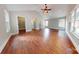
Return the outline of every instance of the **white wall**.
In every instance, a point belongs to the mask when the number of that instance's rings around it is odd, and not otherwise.
[[[8,38],[11,33],[10,32],[6,32],[6,28],[5,19],[4,9],[5,10],[7,9],[3,6],[5,5],[0,5],[0,53],[6,44],[8,40]]]
[[[25,18],[25,22],[26,26],[25,24],[26,28],[26,32],[31,31],[33,28],[32,20],[36,19],[37,21],[36,25],[36,29],[39,29],[40,25],[39,27],[41,18],[40,14],[34,11],[12,11],[10,12],[11,20],[11,27],[12,33],[18,33],[18,21],[17,17],[20,16],[24,16]]]
[[[43,20],[40,14],[41,13],[39,13],[35,11],[12,11],[8,12],[10,16],[10,23],[11,31],[10,32],[6,32],[6,26],[5,21],[4,10],[6,10],[6,7],[4,5],[0,5],[0,53],[4,47],[5,46],[7,42],[9,37],[10,37],[11,33],[15,33],[13,34],[18,33],[18,18],[16,17],[20,16],[24,16],[25,17],[25,21],[26,25],[25,24],[26,28],[26,31],[30,31],[34,28],[32,22],[33,18],[34,19],[38,20],[36,22],[36,29],[44,28],[43,27],[43,23],[42,22]],[[79,49],[79,40],[77,39],[73,39],[73,36],[71,36],[69,30],[70,32],[69,28],[70,30],[70,23],[69,25],[70,19],[68,14],[67,17],[68,15],[66,22],[66,32],[68,32],[68,33],[72,39],[72,41],[77,42],[75,43],[76,49],[78,46],[78,51]],[[54,29],[59,29],[58,24],[58,19],[48,19],[48,27]],[[40,26],[40,24],[41,24],[41,25]],[[77,44],[76,45],[76,43],[77,43]]]
[[[49,19],[48,22],[48,27],[52,29],[58,29],[58,19]]]
[[[59,20],[61,19],[65,19],[65,17],[60,17],[60,18],[48,19],[48,28],[55,29],[60,29],[59,26]]]
[[[71,26],[71,21],[72,21],[71,17],[72,11],[73,11],[77,8],[79,8],[79,5],[76,5],[74,9],[66,16],[66,32],[71,40],[79,54],[79,38],[76,38],[70,30]]]

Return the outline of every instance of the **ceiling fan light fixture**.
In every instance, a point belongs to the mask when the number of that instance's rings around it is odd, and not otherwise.
[[[48,8],[47,4],[45,4],[43,9],[40,10],[44,10],[42,11],[46,14],[52,9]]]
[[[43,12],[48,13],[48,11],[46,10]]]

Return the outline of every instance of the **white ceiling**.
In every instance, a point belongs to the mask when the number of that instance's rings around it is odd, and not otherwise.
[[[48,7],[52,9],[49,13],[49,17],[54,17],[52,18],[57,17],[62,17],[69,13],[73,8],[74,8],[75,4],[48,4]],[[45,7],[44,6],[43,4],[7,4],[6,6],[9,11],[34,11],[42,13],[41,8]]]

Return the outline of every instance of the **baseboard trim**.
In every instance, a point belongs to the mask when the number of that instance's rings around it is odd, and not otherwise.
[[[11,33],[6,40],[2,46],[0,50],[0,54],[2,52],[6,45],[12,35],[19,34],[17,33]]]
[[[79,50],[76,44],[73,40],[73,39],[70,34],[66,31],[67,34],[73,44],[79,54]]]
[[[0,52],[1,53],[6,45],[9,39],[12,35],[13,34],[10,34],[2,46]]]
[[[26,32],[31,32],[33,30],[26,30]]]
[[[59,30],[59,28],[48,28],[51,29]]]
[[[20,33],[18,32],[16,33],[11,33],[11,35],[15,35]]]

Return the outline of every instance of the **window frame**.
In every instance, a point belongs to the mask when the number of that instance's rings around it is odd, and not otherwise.
[[[73,21],[73,26],[71,26],[72,30],[71,31],[73,35],[77,38],[79,39],[78,36],[79,38],[79,35],[75,32],[76,26],[75,28],[75,23],[77,20],[77,16],[76,18],[77,14],[77,9],[79,8],[76,8],[73,12],[74,12],[74,16],[72,16],[73,13],[71,15],[71,25]],[[78,12],[79,14],[79,11]],[[79,17],[79,16],[78,15],[78,17]],[[78,21],[79,21],[79,20],[78,19]]]
[[[9,14],[7,10],[4,10],[5,22],[6,31],[7,33],[10,32],[10,21]]]

